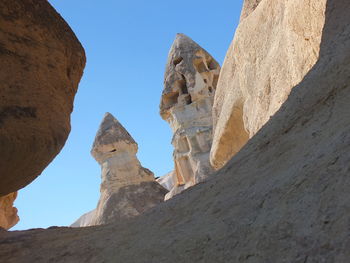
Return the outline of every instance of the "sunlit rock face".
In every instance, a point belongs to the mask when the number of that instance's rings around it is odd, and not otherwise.
[[[211,151],[211,165],[217,169],[225,165],[242,147],[262,127],[287,99],[293,87],[300,83],[319,58],[320,42],[325,19],[326,0],[317,0],[305,1],[301,0],[289,1],[271,0],[267,1],[255,0],[245,0],[240,22],[233,41],[228,51],[221,71],[214,102],[213,110],[214,130],[213,144]]]
[[[0,197],[0,227],[4,228],[5,229],[9,229],[19,222],[19,218],[17,214],[17,210],[13,205],[14,202],[17,196],[17,192],[15,192],[9,194],[5,196]]]
[[[73,109],[73,102],[85,64],[85,54],[82,46],[71,29],[63,19],[46,0],[0,0],[0,7],[0,157],[0,197],[14,192],[24,187],[34,180],[62,149],[70,131],[70,115]]]
[[[156,181],[169,191],[174,187],[174,171],[171,171],[165,175],[156,179]]]
[[[167,121],[170,125],[174,134],[172,141],[174,148],[174,153],[175,171],[173,172],[174,188],[166,197],[169,198],[180,191],[201,181],[207,177],[212,171],[209,161],[209,153],[212,141],[212,108],[214,96],[220,72],[220,67],[213,57],[196,43],[188,37],[183,34],[178,33],[169,53],[164,82],[164,88],[161,99],[160,109],[160,113],[163,119]]]
[[[101,166],[101,185],[100,189],[101,195],[96,209],[84,215],[71,226],[84,226],[104,224],[139,215],[149,209],[163,201],[165,195],[168,191],[158,183],[156,182],[152,172],[146,168],[142,167],[136,155],[138,150],[138,145],[127,131],[110,113],[106,113],[98,131],[91,151],[92,155]]]

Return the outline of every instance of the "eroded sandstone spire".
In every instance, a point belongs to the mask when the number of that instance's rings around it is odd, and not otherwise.
[[[75,222],[72,226],[87,226],[104,224],[139,215],[147,210],[163,201],[167,190],[156,182],[152,172],[146,168],[142,167],[136,155],[138,150],[138,145],[127,131],[112,114],[106,113],[99,128],[92,147],[91,154],[101,166],[102,172],[101,176],[100,199],[96,209],[84,215]]]
[[[174,148],[174,152],[175,170],[173,174],[173,178],[175,187],[170,192],[167,197],[168,198],[186,188],[193,185],[207,177],[212,172],[209,162],[209,153],[212,141],[212,110],[213,100],[220,70],[220,66],[211,55],[191,39],[183,34],[177,34],[176,38],[170,50],[166,67],[164,83],[164,88],[161,99],[160,108],[160,113],[163,119],[169,123],[173,131],[174,135],[172,141]]]

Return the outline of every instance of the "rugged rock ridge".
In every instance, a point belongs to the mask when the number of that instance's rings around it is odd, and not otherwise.
[[[161,99],[160,108],[160,113],[163,119],[169,123],[174,133],[172,141],[174,148],[174,154],[175,170],[173,174],[174,187],[167,196],[166,199],[199,182],[206,178],[212,171],[209,161],[209,156],[212,140],[212,106],[217,83],[220,71],[220,67],[213,57],[190,38],[183,34],[177,34],[176,38],[169,52],[164,79],[164,88]]]
[[[14,202],[17,196],[17,192],[16,192],[0,197],[0,227],[4,228],[5,229],[9,229],[13,226],[18,223],[19,219],[18,215],[17,214],[17,210],[13,205]]]
[[[74,98],[85,64],[85,56],[83,48],[68,25],[46,0],[1,0],[0,5],[0,98],[0,197],[16,191],[25,186],[35,179],[60,151],[64,144],[70,131],[70,115],[72,111]]]
[[[213,107],[214,129],[213,145],[211,151],[211,163],[216,169],[220,168],[236,154],[241,148],[269,119],[280,107],[288,97],[292,88],[299,83],[316,62],[318,58],[322,32],[325,19],[325,10],[326,0],[296,1],[288,1],[272,0],[266,1],[246,0],[243,7],[241,22],[238,27],[233,41],[226,56],[221,72],[218,84]]]
[[[71,225],[75,227],[97,225],[110,223],[138,215],[144,212],[163,201],[167,190],[156,182],[152,172],[142,166],[136,156],[138,148],[137,144],[124,127],[110,113],[106,113],[99,128],[92,147],[91,154],[101,166],[102,171],[101,178],[102,181],[100,189],[101,195],[96,209],[84,215]]]

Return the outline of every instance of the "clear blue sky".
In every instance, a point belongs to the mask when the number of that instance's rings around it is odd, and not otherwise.
[[[163,76],[168,52],[176,33],[185,33],[209,52],[222,65],[227,50],[234,34],[240,15],[242,0],[202,1],[179,0],[175,1],[161,0],[148,1],[138,0],[131,1],[111,0],[98,1],[94,0],[48,0],[69,24],[84,47],[87,55],[87,64],[75,101],[71,124],[72,130],[63,150],[35,181],[20,191],[15,204],[19,211],[20,221],[12,230],[44,227],[70,225],[81,215],[95,208],[99,197],[100,175],[100,167],[90,154],[90,149],[100,122],[105,112],[111,112],[130,133],[139,145],[138,156],[143,166],[153,171],[156,176],[161,176],[173,169],[171,138],[172,134],[167,123],[160,118],[158,108],[163,85]]]

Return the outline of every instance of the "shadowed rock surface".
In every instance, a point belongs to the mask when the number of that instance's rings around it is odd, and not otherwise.
[[[212,56],[191,39],[183,34],[177,34],[168,56],[164,79],[164,89],[162,93],[160,108],[160,113],[163,119],[167,121],[170,125],[174,134],[172,141],[174,148],[173,154],[175,166],[175,171],[172,173],[173,177],[174,186],[165,198],[168,199],[185,189],[203,180],[210,175],[212,171],[209,160],[209,154],[212,142],[212,128],[213,124],[212,115],[212,107],[217,83],[220,71],[220,66]]]
[[[139,215],[143,213],[163,201],[165,195],[168,191],[156,182],[152,172],[142,166],[136,156],[138,149],[138,145],[127,131],[112,114],[106,113],[102,121],[94,141],[92,148],[91,153],[101,166],[101,178],[102,180],[100,189],[101,195],[96,209],[85,214],[72,224],[73,227],[98,225],[121,221],[121,220]]]
[[[46,0],[1,0],[0,5],[0,134],[0,196],[14,192],[28,184],[38,176],[60,151],[64,144],[70,131],[70,115],[72,111],[74,98],[85,64],[85,57],[84,50],[68,25]]]
[[[190,262],[243,262],[256,263],[267,262],[348,263],[350,256],[350,195],[350,112],[348,107],[350,99],[350,2],[346,0],[327,1],[319,59],[298,85],[294,88],[286,101],[273,117],[265,124],[227,165],[206,181],[187,190],[143,215],[118,224],[80,229],[63,228],[9,232],[0,232],[0,258],[5,262]]]

